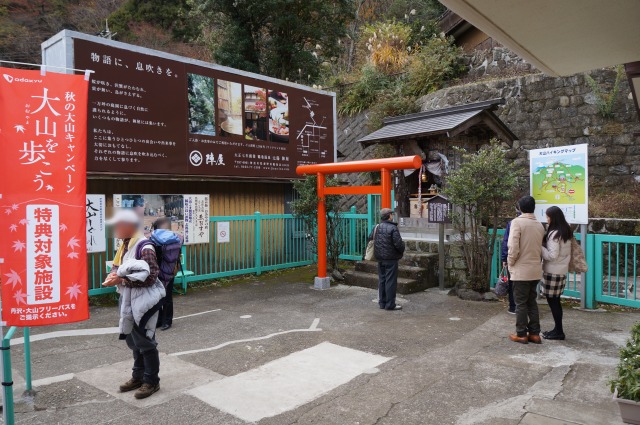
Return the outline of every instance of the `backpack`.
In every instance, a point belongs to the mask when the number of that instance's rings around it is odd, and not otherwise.
[[[182,241],[178,235],[166,229],[157,229],[152,234],[149,239],[154,246],[159,267],[159,278],[165,286],[175,277],[180,260],[181,254]]]

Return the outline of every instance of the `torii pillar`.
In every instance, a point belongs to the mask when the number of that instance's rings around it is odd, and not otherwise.
[[[327,275],[326,209],[325,195],[354,195],[381,194],[381,208],[392,208],[391,195],[392,186],[391,171],[401,169],[417,169],[421,167],[422,163],[420,156],[409,156],[357,161],[336,163],[328,163],[298,166],[295,172],[299,175],[317,175],[317,185],[318,205],[317,209],[318,249],[318,275],[314,281],[314,289],[328,289],[330,285],[330,279]],[[381,186],[340,186],[326,187],[326,174],[332,174],[366,172],[380,171],[381,176]]]

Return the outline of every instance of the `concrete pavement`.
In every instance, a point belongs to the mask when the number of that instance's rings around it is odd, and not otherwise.
[[[630,327],[639,317],[637,313],[587,312],[565,309],[567,341],[522,346],[507,340],[514,327],[514,316],[508,315],[504,304],[463,301],[435,290],[405,296],[399,301],[405,308],[397,313],[377,309],[375,290],[338,285],[327,291],[311,290],[313,270],[304,268],[245,280],[232,286],[204,288],[175,299],[177,320],[171,330],[158,333],[161,362],[161,391],[147,400],[136,401],[131,394],[117,394],[117,384],[127,380],[132,356],[113,328],[117,323],[116,307],[92,308],[92,320],[73,325],[34,329],[32,351],[36,397],[18,401],[16,423],[43,424],[243,424],[254,422],[263,425],[300,424],[483,424],[490,425],[621,424],[617,407],[611,400],[607,384],[617,361],[618,347],[624,343]],[[12,350],[15,374],[23,372],[22,349],[19,339]],[[541,307],[544,329],[551,328],[551,316],[546,306]]]

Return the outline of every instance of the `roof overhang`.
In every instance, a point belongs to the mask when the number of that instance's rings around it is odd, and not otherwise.
[[[613,1],[589,0],[439,0],[448,8],[544,72],[552,76],[571,75],[576,73],[640,60],[640,0],[617,0]]]
[[[504,104],[504,98],[457,106],[395,117],[385,118],[383,127],[364,137],[359,140],[365,147],[377,143],[395,143],[433,136],[444,135],[448,137],[454,137],[467,131],[473,127],[480,126],[487,127],[496,137],[510,145],[517,137],[493,112],[499,104]]]

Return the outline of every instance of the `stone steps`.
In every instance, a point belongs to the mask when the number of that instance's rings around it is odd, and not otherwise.
[[[378,289],[378,275],[370,273],[352,270],[345,272],[345,284],[374,289]],[[398,281],[397,293],[402,294],[408,294],[421,291],[427,288],[423,286],[423,284],[415,279],[401,278],[399,276]]]
[[[427,269],[421,267],[417,267],[403,264],[400,264],[398,270],[398,277],[401,278],[423,280],[427,278]],[[355,267],[355,271],[368,273],[377,275],[378,272],[377,267],[377,262],[371,261],[358,261]]]
[[[418,267],[428,269],[433,268],[434,271],[436,271],[438,266],[438,253],[430,253],[410,251],[406,251],[403,257],[400,261],[400,264],[414,267]]]

